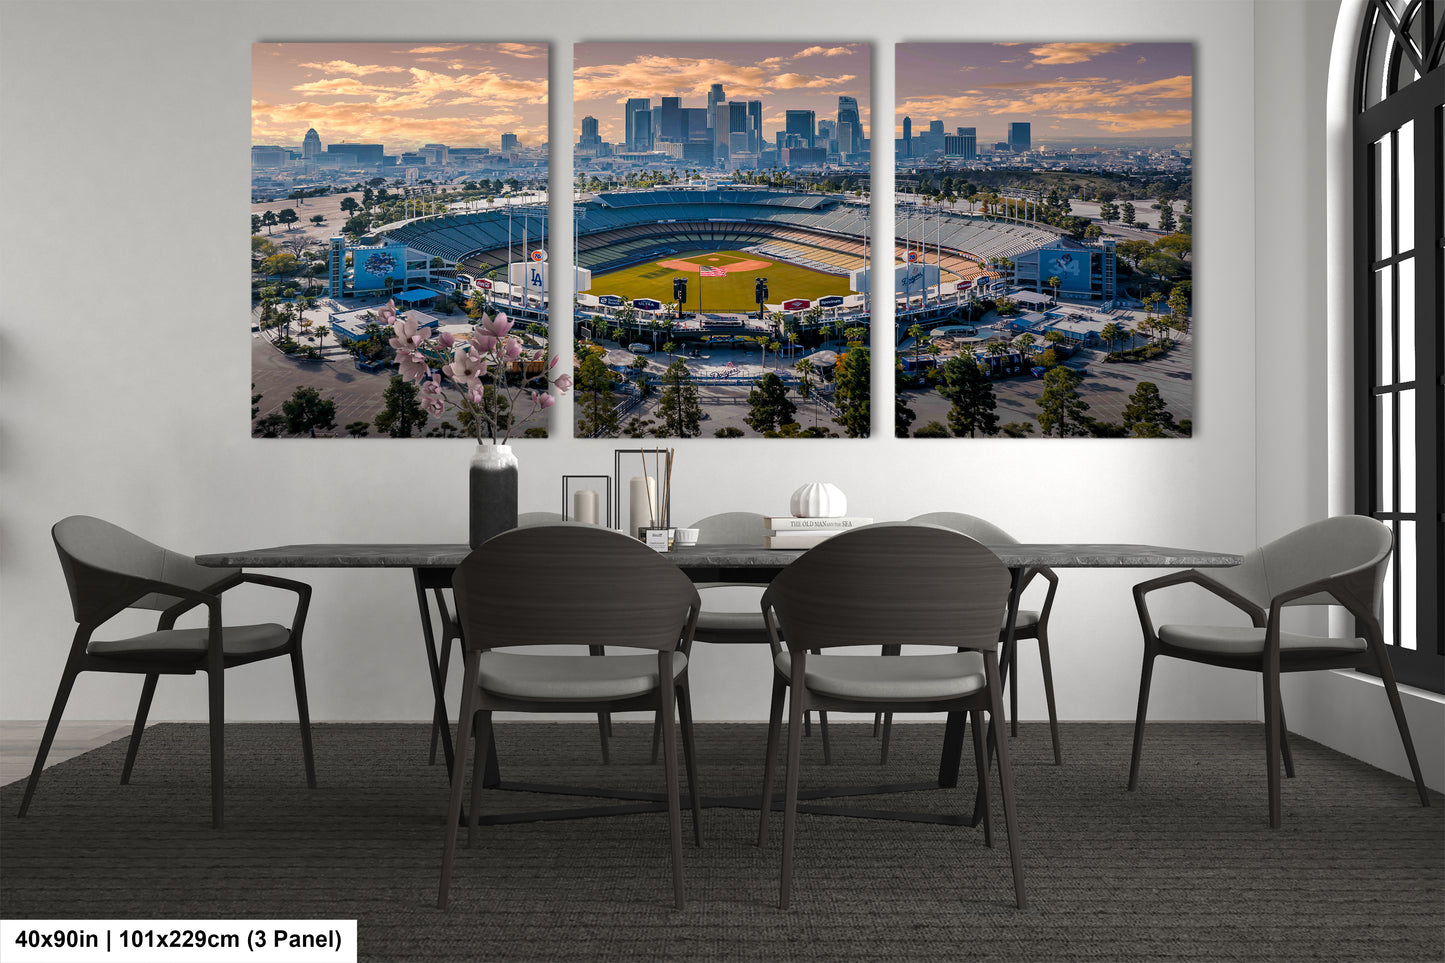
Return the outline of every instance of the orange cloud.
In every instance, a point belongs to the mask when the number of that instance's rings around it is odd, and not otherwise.
[[[1144,99],[1156,98],[1175,99],[1192,99],[1192,76],[1182,75],[1153,82],[1123,87],[1117,92],[1122,96]]]
[[[1031,47],[1029,52],[1034,58],[1033,63],[1037,65],[1049,65],[1081,63],[1128,45],[1123,43],[1056,43]]]
[[[853,50],[852,46],[837,46],[833,47],[813,46],[805,49],[794,55],[794,59],[816,56],[832,57],[851,54]]]
[[[348,74],[359,76],[375,73],[398,73],[405,72],[406,68],[399,66],[367,65],[359,65],[343,60],[333,60],[319,63],[303,63],[298,66],[320,70],[325,73],[336,74]]]
[[[493,45],[504,53],[523,59],[534,59],[547,56],[547,46],[543,44],[523,43],[500,43]]]
[[[1093,112],[1058,114],[1058,118],[1090,120],[1096,122],[1102,130],[1117,133],[1132,133],[1149,130],[1163,130],[1183,127],[1188,128],[1192,123],[1192,110],[1144,110],[1127,113],[1121,113]]]

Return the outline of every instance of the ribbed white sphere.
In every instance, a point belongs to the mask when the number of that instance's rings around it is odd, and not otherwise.
[[[793,517],[814,518],[843,517],[847,512],[847,499],[843,492],[835,485],[825,482],[812,482],[799,487],[791,497],[790,507]]]

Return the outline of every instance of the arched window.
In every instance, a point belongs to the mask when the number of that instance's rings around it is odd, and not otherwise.
[[[1385,635],[1400,681],[1445,692],[1445,489],[1445,368],[1442,364],[1445,300],[1442,296],[1444,247],[1445,159],[1442,155],[1445,103],[1445,0],[1368,0],[1355,64],[1353,137],[1355,228],[1353,264],[1355,299],[1355,510],[1386,522],[1396,531],[1396,553],[1385,587]]]

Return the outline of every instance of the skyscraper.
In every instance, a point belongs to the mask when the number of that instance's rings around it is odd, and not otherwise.
[[[1017,153],[1029,151],[1031,147],[1031,122],[1014,122],[1009,124],[1008,143],[1010,150]]]
[[[804,139],[806,146],[811,147],[815,146],[816,127],[815,120],[815,112],[811,110],[788,109],[785,113],[785,133],[798,135]]]
[[[646,111],[650,113],[651,103],[649,98],[628,98],[625,104],[624,112],[625,146],[627,150],[632,151],[648,148],[640,148],[637,141],[636,120],[637,111]]]
[[[902,141],[901,156],[905,158],[912,157],[912,125],[910,117],[905,116],[902,125]]]
[[[317,160],[323,151],[319,135],[314,128],[309,128],[305,135],[302,146],[302,159],[306,162],[313,162]]]
[[[942,120],[934,120],[929,122],[929,128],[928,133],[931,135],[938,135],[940,136],[944,134],[944,125]]]
[[[962,139],[962,145],[961,156],[963,160],[974,160],[978,158],[976,127],[958,127],[958,134]]]
[[[662,97],[661,102],[660,126],[655,133],[655,139],[671,142],[685,142],[686,134],[683,128],[683,117],[680,97]]]
[[[716,108],[717,104],[726,100],[723,84],[712,84],[708,93],[707,110],[708,126],[714,129],[718,126],[716,120]]]
[[[749,143],[749,152],[756,153],[761,152],[763,146],[761,129],[762,125],[762,102],[758,100],[749,100],[747,104]]]
[[[517,150],[518,144],[518,136],[514,133],[503,133],[501,136],[501,150],[504,152],[511,152]]]
[[[654,114],[651,109],[636,111],[633,118],[634,151],[651,151],[654,145],[652,121]]]
[[[845,155],[862,152],[864,137],[856,98],[844,95],[839,97],[837,119],[840,154]]]
[[[729,101],[727,105],[727,144],[729,153],[747,153],[750,145],[749,130],[748,105],[746,101]]]

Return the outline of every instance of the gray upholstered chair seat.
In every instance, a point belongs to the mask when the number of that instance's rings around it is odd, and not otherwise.
[[[523,699],[568,700],[612,700],[644,695],[659,688],[657,655],[651,653],[640,655],[609,655],[605,657],[536,655],[491,650],[481,653],[479,684],[484,691],[500,696]],[[674,680],[680,676],[687,667],[687,655],[675,651],[672,658]]]
[[[1040,621],[1040,614],[1037,610],[1018,610],[1015,626],[1016,632],[1033,629],[1037,627]],[[1007,628],[1007,613],[1002,623],[1005,629]]]
[[[1230,656],[1262,655],[1266,632],[1265,628],[1230,626],[1162,625],[1158,630],[1158,639],[1165,644],[1194,651]],[[1362,638],[1321,637],[1280,632],[1281,652],[1334,651],[1345,653],[1366,651],[1368,643]]]
[[[986,685],[983,656],[976,651],[930,655],[914,655],[880,658],[839,655],[811,655],[807,657],[805,672],[807,688],[820,694],[861,700],[933,700],[959,697],[982,690]],[[791,678],[791,653],[784,651],[774,657],[775,668],[784,679]]]
[[[100,657],[190,661],[206,655],[209,637],[208,628],[193,628],[157,631],[125,639],[91,642],[87,648],[87,654]],[[274,623],[222,627],[222,647],[226,656],[254,656],[284,648],[290,639],[290,631],[284,626]]]

